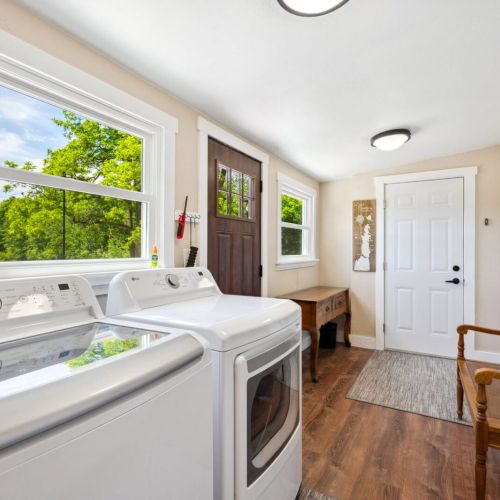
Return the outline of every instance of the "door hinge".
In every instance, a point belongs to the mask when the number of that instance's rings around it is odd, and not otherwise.
[[[383,204],[383,208],[386,209],[387,207],[387,200],[384,199]]]
[[[259,277],[262,278],[263,276],[263,266],[261,265],[259,265]]]
[[[260,193],[263,193],[263,182],[261,179],[259,183]]]
[[[386,271],[387,269],[387,264],[385,261],[383,264],[383,270]]]
[[[383,323],[383,333],[385,333],[385,323]]]

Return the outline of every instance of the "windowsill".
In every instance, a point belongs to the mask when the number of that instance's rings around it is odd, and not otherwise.
[[[278,261],[276,264],[276,270],[279,271],[294,269],[312,267],[316,266],[320,259],[307,259],[300,259],[294,260]]]
[[[120,272],[125,271],[150,268],[151,264],[149,259],[117,259],[111,262],[107,262],[102,260],[86,261],[45,261],[35,261],[8,263],[0,263],[0,279],[9,279],[50,276],[58,275],[60,276],[77,274],[88,280],[97,296],[104,295],[108,293],[109,284],[115,275]]]

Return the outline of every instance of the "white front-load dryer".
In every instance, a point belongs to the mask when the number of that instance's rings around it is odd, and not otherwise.
[[[106,314],[116,320],[137,322],[142,325],[187,328],[196,332],[209,341],[212,352],[214,388],[214,498],[218,500],[293,500],[296,496],[302,479],[301,442],[301,322],[300,309],[294,302],[279,299],[223,295],[210,273],[204,268],[176,268],[125,272],[116,276],[110,284]]]

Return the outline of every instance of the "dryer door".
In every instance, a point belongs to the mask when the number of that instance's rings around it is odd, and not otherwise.
[[[238,448],[237,463],[246,462],[246,485],[249,486],[262,475],[286,446],[300,422],[300,400],[301,360],[300,335],[296,333],[280,342],[242,354],[236,360],[236,377],[237,409],[236,436],[247,436]]]

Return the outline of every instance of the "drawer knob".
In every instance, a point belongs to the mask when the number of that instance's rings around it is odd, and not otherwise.
[[[330,311],[330,307],[328,305],[326,308],[326,312],[329,312]]]

